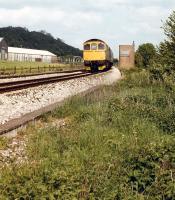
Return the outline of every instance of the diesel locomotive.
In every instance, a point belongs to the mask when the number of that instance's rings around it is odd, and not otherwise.
[[[91,39],[85,42],[84,41],[84,46],[83,55],[84,63],[86,70],[94,72],[99,71],[110,69],[113,65],[113,54],[111,49],[104,41],[97,39]]]

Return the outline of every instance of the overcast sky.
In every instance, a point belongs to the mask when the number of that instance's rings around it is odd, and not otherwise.
[[[4,0],[0,0],[0,27],[9,26],[21,26],[26,27],[30,30],[45,30],[54,36],[62,39],[69,44],[82,49],[82,43],[86,40],[92,38],[97,38],[105,40],[112,48],[114,50],[115,56],[117,56],[119,44],[130,44],[134,40],[137,45],[147,42],[151,42],[157,45],[164,37],[163,32],[160,28],[162,24],[161,20],[165,20],[175,8],[175,0],[9,0],[11,1]]]

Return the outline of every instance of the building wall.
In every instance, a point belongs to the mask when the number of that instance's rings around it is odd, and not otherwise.
[[[0,43],[0,60],[7,60],[8,56],[8,46],[5,40],[3,39]]]
[[[119,48],[119,64],[120,68],[126,69],[130,69],[135,67],[135,46],[134,44],[132,45],[120,45]]]
[[[8,49],[8,46],[6,42],[3,38],[0,38],[1,39],[0,42],[0,60],[18,61],[39,62],[54,63],[58,62],[57,56],[48,52],[48,56],[46,52],[47,51],[43,51],[43,54],[45,55],[40,55],[38,54],[42,54],[42,50],[37,50],[28,49],[29,51],[29,53],[25,51],[27,50],[25,48],[23,51],[21,47],[19,52],[19,48],[16,48],[18,50],[14,50],[15,48],[15,47],[10,49],[10,46]],[[11,49],[13,48],[13,50]]]
[[[36,62],[42,62],[51,63],[56,62],[57,58],[56,56],[51,56],[41,55],[25,54],[17,53],[13,53],[9,52],[8,55],[8,60],[11,61],[21,61]]]

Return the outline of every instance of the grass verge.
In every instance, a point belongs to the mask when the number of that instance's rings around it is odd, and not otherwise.
[[[49,71],[64,70],[79,69],[81,68],[82,70],[82,66],[78,65],[69,64],[57,63],[52,64],[52,63],[33,62],[29,62],[7,61],[0,61],[0,74],[23,74],[40,73]]]

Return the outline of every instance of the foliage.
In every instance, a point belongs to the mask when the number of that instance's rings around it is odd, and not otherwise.
[[[8,143],[8,139],[4,137],[1,136],[0,139],[0,150],[5,148],[6,147]]]
[[[80,56],[82,54],[80,50],[64,43],[61,39],[58,38],[56,39],[50,34],[44,31],[39,32],[33,31],[29,31],[28,29],[20,27],[7,27],[3,28],[0,28],[0,37],[4,37],[8,44],[8,46],[17,47],[46,50],[50,51],[55,54],[59,56],[69,55]]]
[[[114,61],[114,65],[118,65],[119,61],[118,58],[114,58],[113,63]]]
[[[143,67],[143,58],[139,52],[138,53],[138,49],[135,54],[135,62],[137,67]]]
[[[145,199],[154,200],[173,200],[175,197],[175,140],[174,136],[175,132],[174,116],[175,108],[175,97],[174,92],[170,92],[163,83],[155,82],[150,81],[150,75],[148,71],[144,70],[125,72],[125,79],[115,85],[103,87],[83,97],[76,97],[70,100],[63,106],[51,113],[46,115],[41,128],[41,124],[28,127],[26,134],[28,138],[27,150],[28,162],[17,165],[13,163],[9,166],[1,170],[0,189],[1,190],[0,199],[90,199],[141,200]],[[55,122],[61,119],[70,119],[63,127],[56,126]]]
[[[163,65],[156,63],[150,68],[149,72],[150,70],[150,79],[153,81],[157,81],[165,83],[168,86],[169,85],[172,91],[173,90],[175,90],[172,88],[175,88],[175,81],[174,83],[175,77],[175,67],[171,65],[170,66],[166,65]]]
[[[143,44],[139,46],[137,51],[136,52],[136,64],[138,67],[147,68],[151,65],[156,56],[156,50],[153,44],[149,43],[144,43],[146,44]]]
[[[151,77],[153,81],[155,80],[157,81],[158,80],[165,83],[171,90],[174,90],[175,84],[174,79],[175,81],[175,11],[173,11],[173,12],[166,21],[163,27],[166,37],[167,38],[163,41],[165,42],[161,42],[158,48],[158,52],[156,61],[152,66],[150,69]]]
[[[158,50],[159,56],[159,63],[163,64],[164,65],[173,65],[174,67],[175,61],[175,11],[173,11],[171,15],[168,18],[164,24],[163,29],[166,36],[166,40],[165,38],[164,42],[161,42]]]

